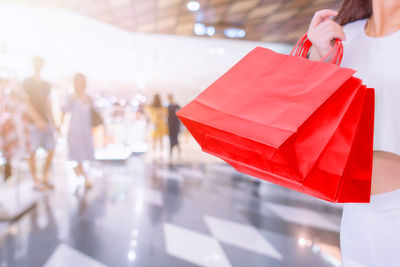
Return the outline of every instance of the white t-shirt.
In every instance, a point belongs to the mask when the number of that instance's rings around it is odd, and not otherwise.
[[[353,69],[357,71],[355,76],[361,79],[366,86],[375,89],[375,118],[374,141],[374,150],[390,152],[400,155],[400,30],[388,36],[378,38],[370,37],[365,33],[365,25],[367,20],[363,19],[348,24],[344,26],[344,30],[347,40],[343,42],[344,50],[343,58],[341,66]]]

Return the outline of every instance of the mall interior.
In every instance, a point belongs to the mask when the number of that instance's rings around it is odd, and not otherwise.
[[[165,266],[170,267],[202,266],[219,267],[295,266],[314,267],[342,266],[339,233],[343,205],[318,199],[239,172],[219,158],[204,152],[175,114],[254,48],[262,47],[288,55],[296,42],[306,31],[314,13],[321,8],[339,9],[340,1],[329,0],[0,0],[0,267],[81,267]]]

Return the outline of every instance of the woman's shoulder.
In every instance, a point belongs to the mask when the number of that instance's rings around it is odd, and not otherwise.
[[[366,21],[366,19],[361,19],[353,22],[347,23],[347,24],[343,26],[343,31],[347,39],[343,42],[344,46],[346,44],[347,46],[352,43],[358,43],[361,37],[363,36],[364,32],[364,28]]]
[[[352,34],[364,31],[364,27],[366,22],[366,19],[362,19],[358,20],[348,23],[343,26],[343,30],[345,33],[346,34]]]

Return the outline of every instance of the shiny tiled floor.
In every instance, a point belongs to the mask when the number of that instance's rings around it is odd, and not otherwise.
[[[219,163],[201,163],[169,164],[150,161],[143,155],[135,155],[125,161],[97,163],[92,169],[91,175],[95,178],[95,187],[88,191],[76,187],[79,183],[62,160],[55,161],[53,175],[57,190],[43,195],[38,203],[25,214],[13,223],[0,223],[0,266],[32,267],[39,266],[53,267],[80,266],[90,267],[161,266],[254,266],[297,266],[314,267],[340,266],[339,239],[339,230],[341,207],[308,197],[265,182],[257,183],[249,177],[236,172],[229,166]]]

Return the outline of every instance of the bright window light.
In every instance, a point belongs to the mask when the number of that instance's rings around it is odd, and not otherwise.
[[[200,3],[197,1],[189,1],[187,4],[187,9],[190,11],[194,12],[199,10],[200,8]]]
[[[134,261],[136,259],[136,255],[135,251],[131,251],[128,253],[128,257],[129,261]]]
[[[244,38],[246,34],[245,30],[237,28],[226,28],[224,32],[225,36],[229,38]]]
[[[205,35],[212,36],[216,33],[216,31],[215,27],[211,26],[205,26],[204,24],[200,23],[196,23],[194,26],[194,33],[197,35],[201,36]]]
[[[208,26],[206,30],[207,32],[208,37],[209,36],[213,36],[215,33],[216,32],[215,27],[211,26],[209,26],[209,28]]]
[[[202,35],[206,34],[207,29],[205,25],[201,23],[196,23],[194,26],[194,33],[197,35]]]

